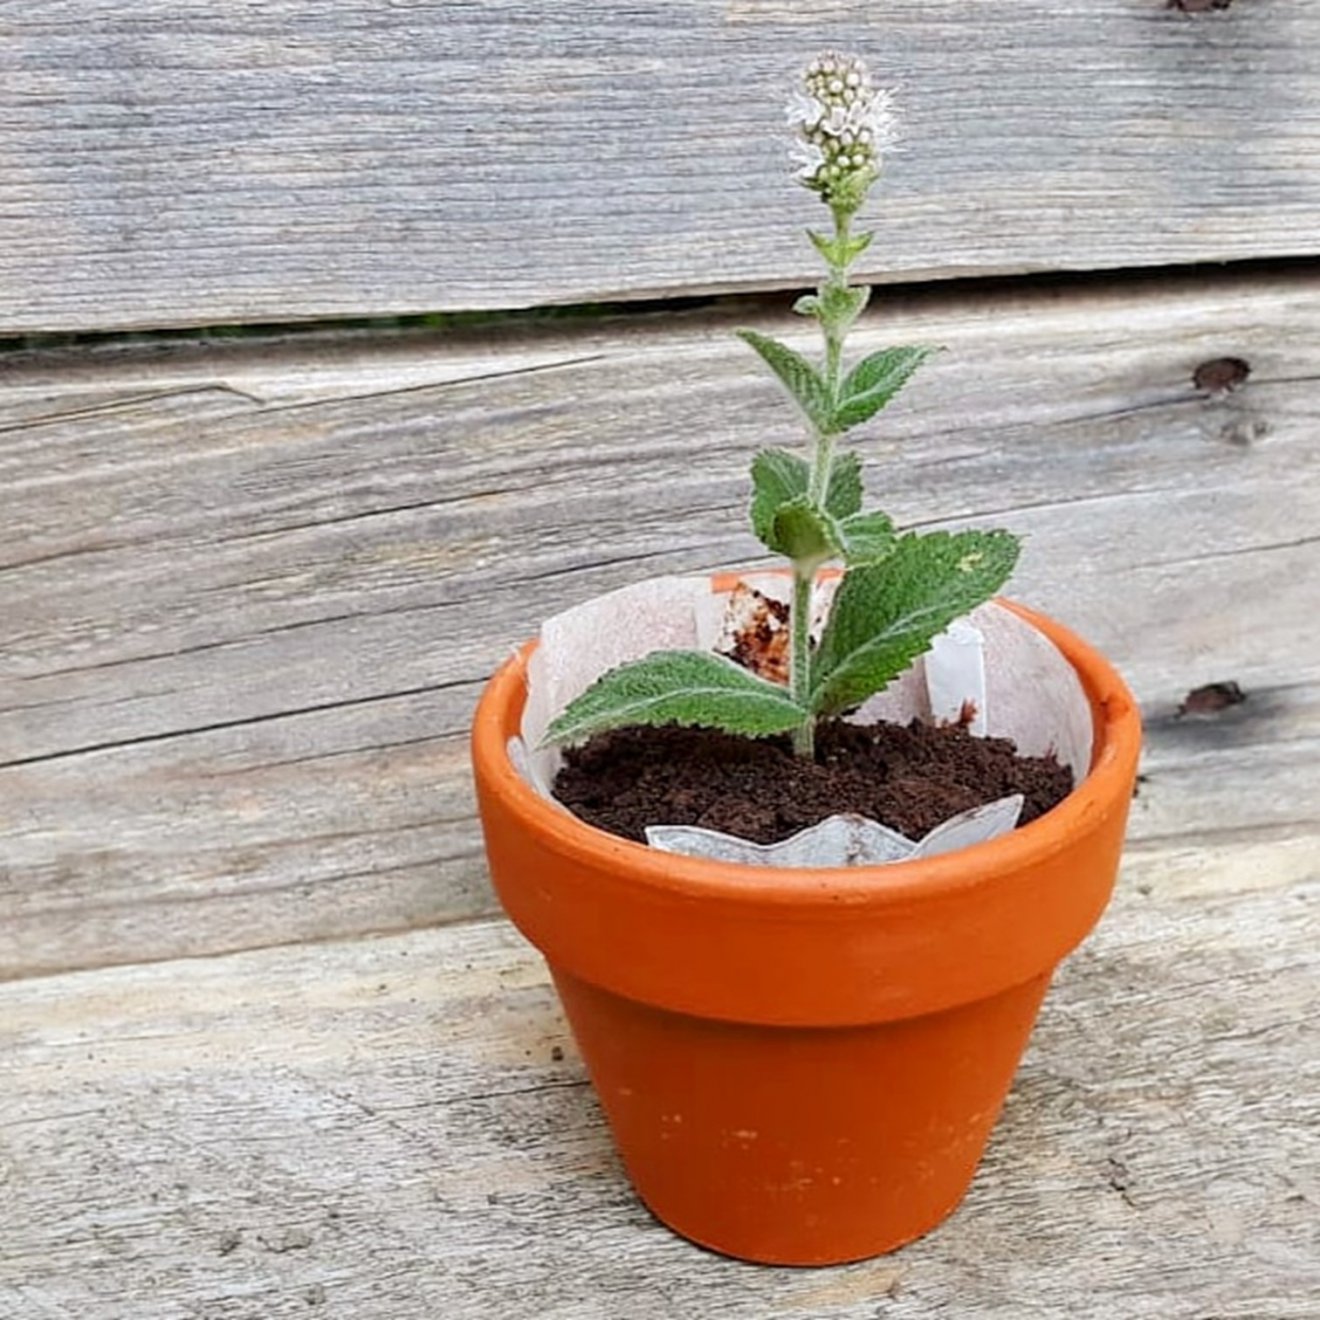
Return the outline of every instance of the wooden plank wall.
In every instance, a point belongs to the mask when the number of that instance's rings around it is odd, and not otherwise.
[[[6,640],[0,663],[0,826],[5,832],[0,967],[8,976],[435,924],[491,912],[466,763],[465,728],[482,679],[544,614],[646,574],[750,562],[760,553],[745,524],[746,464],[759,444],[796,444],[796,419],[731,330],[746,321],[800,336],[777,300],[725,310],[479,335],[142,348],[12,356],[5,374],[11,420],[0,432],[0,564]],[[1150,788],[1134,815],[1135,844],[1177,850],[1206,830],[1255,842],[1314,825],[1320,614],[1312,607],[1320,513],[1315,394],[1320,375],[1320,277],[1229,275],[983,294],[913,293],[867,315],[860,344],[918,338],[947,346],[864,444],[872,493],[905,525],[1006,525],[1028,538],[1014,592],[1075,624],[1124,667],[1151,719]],[[1188,688],[1230,677],[1250,689],[1253,700],[1216,734],[1172,717]],[[1231,393],[1197,387],[1197,367],[1228,356],[1249,364],[1248,383]],[[1239,773],[1255,757],[1271,769],[1256,781]]]
[[[718,0],[580,0],[572,6],[449,0],[0,0],[0,370],[0,1320],[289,1320],[293,1317],[654,1320],[719,1314],[733,1320],[1024,1320],[1314,1320],[1316,1287],[1315,895],[1320,844],[1320,406],[1320,7],[1312,0]],[[653,1222],[628,1191],[540,961],[494,912],[473,811],[465,732],[483,678],[545,614],[640,576],[755,561],[744,515],[750,454],[797,438],[792,414],[732,331],[740,323],[802,337],[784,292],[816,275],[801,232],[816,204],[785,180],[779,106],[785,77],[805,55],[829,43],[859,48],[903,91],[908,150],[891,161],[866,275],[896,285],[859,325],[859,348],[918,338],[947,348],[862,441],[871,495],[905,525],[1007,525],[1027,538],[1013,593],[1063,618],[1113,656],[1141,699],[1149,733],[1120,889],[1096,937],[1063,967],[966,1209],[895,1258],[827,1272],[759,1270],[691,1249]],[[225,342],[190,337],[21,345],[14,336],[647,300],[657,308],[457,329],[305,329]],[[1248,699],[1207,719],[1179,713],[1189,689],[1231,679]]]
[[[908,151],[893,160],[885,192],[884,231],[865,272],[880,279],[1160,265],[1314,253],[1320,214],[1320,10],[1311,0],[1241,0],[1215,7],[1186,0],[887,0],[883,3],[784,0],[585,0],[569,5],[290,0],[221,5],[190,0],[0,0],[0,334],[263,321],[533,305],[794,286],[815,272],[797,230],[814,217],[812,200],[785,187],[781,103],[786,77],[815,48],[834,42],[870,53],[881,76],[901,85]]]

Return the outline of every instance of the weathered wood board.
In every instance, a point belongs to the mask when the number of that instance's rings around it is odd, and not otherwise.
[[[743,521],[748,458],[761,443],[797,443],[793,415],[729,329],[739,319],[773,325],[777,312],[752,304],[731,311],[484,336],[364,339],[11,357],[0,369],[0,857],[0,975],[151,959],[450,922],[491,910],[469,790],[464,733],[482,677],[547,613],[645,574],[749,562],[759,551]],[[1029,534],[1014,593],[1066,619],[1105,648],[1128,674],[1151,722],[1148,784],[1133,820],[1137,840],[1235,833],[1268,841],[1315,822],[1320,790],[1320,625],[1316,581],[1320,504],[1315,396],[1320,373],[1320,278],[1147,281],[1116,289],[903,299],[864,325],[863,342],[924,338],[948,347],[885,417],[894,452],[864,440],[873,494],[904,523],[997,523]],[[1249,702],[1206,725],[1172,718],[1187,689],[1224,678],[1242,683]],[[1231,353],[1252,366],[1243,388],[1215,398],[1191,384],[1197,364]]]
[[[1313,1320],[1320,1283],[1320,1055],[1317,1051],[1317,829],[1271,847],[1231,840],[1185,867],[1172,852],[1134,854],[1114,906],[1089,944],[1062,969],[984,1165],[963,1208],[934,1234],[885,1260],[822,1272],[766,1269],[728,1261],[683,1243],[653,1221],[628,1189],[538,960],[502,922],[16,982],[0,988],[0,1166],[5,1202],[0,1238],[0,1318],[11,1320],[269,1320],[322,1315],[367,1320],[669,1320],[676,1316],[817,1320],[1117,1320]]]
[[[918,338],[947,347],[864,442],[872,494],[905,525],[1007,525],[1028,536],[1015,591],[1093,638],[1128,673],[1149,732],[1119,893],[1098,934],[1062,969],[980,1177],[949,1224],[891,1259],[820,1272],[756,1269],[689,1247],[654,1222],[629,1191],[538,959],[493,911],[471,799],[464,733],[482,680],[543,615],[642,575],[757,561],[743,514],[750,454],[798,438],[791,412],[730,331],[745,322],[809,337],[766,292],[815,278],[801,230],[817,208],[785,179],[779,108],[786,76],[822,43],[857,46],[903,86],[908,150],[890,162],[872,274],[888,281],[1320,255],[1320,8],[1303,0],[1240,0],[1194,15],[1159,0],[1085,4],[740,0],[553,6],[408,0],[208,6],[196,0],[0,0],[0,334],[269,321],[757,291],[695,311],[433,333],[317,333],[224,343],[113,343],[0,357],[0,1320],[437,1320],[667,1320],[673,1316],[816,1320],[1315,1320],[1320,1289],[1320,447],[1320,271],[1301,267],[1017,288],[991,282],[892,295],[862,324],[858,347]],[[1189,688],[1231,678],[1248,699],[1209,718],[1178,713]],[[1248,364],[1239,389],[1213,390],[1196,368],[1229,357]]]
[[[571,5],[282,0],[236,7],[177,0],[0,0],[0,333],[272,321],[589,301],[801,285],[816,275],[800,230],[821,208],[788,180],[781,107],[789,77],[821,45],[838,44],[870,54],[881,78],[902,88],[907,151],[891,161],[872,273],[894,278],[1155,265],[1317,253],[1320,210],[1320,9],[1310,0],[1243,0],[1195,14],[1163,1],[826,0],[807,8],[796,0],[587,0]]]

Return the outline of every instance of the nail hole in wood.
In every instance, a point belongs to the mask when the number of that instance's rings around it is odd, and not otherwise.
[[[1203,362],[1195,370],[1192,377],[1195,388],[1212,395],[1221,395],[1237,389],[1248,379],[1251,369],[1248,361],[1237,357],[1222,357]]]
[[[1189,691],[1177,711],[1178,717],[1193,716],[1212,716],[1245,701],[1247,695],[1235,680],[1210,683]]]

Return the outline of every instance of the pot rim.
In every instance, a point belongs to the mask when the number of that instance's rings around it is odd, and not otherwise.
[[[520,775],[507,754],[507,741],[518,730],[526,693],[526,665],[538,641],[528,640],[490,679],[477,706],[472,728],[472,756],[486,787],[547,848],[566,859],[627,876],[629,882],[677,897],[791,907],[818,906],[825,912],[845,912],[856,907],[895,906],[983,887],[1027,864],[1064,850],[1126,793],[1140,747],[1141,725],[1137,703],[1114,667],[1097,650],[1057,622],[1015,601],[996,597],[997,603],[1017,613],[1054,643],[1076,671],[1092,708],[1095,733],[1089,773],[1062,802],[1034,821],[999,837],[935,857],[858,867],[776,868],[666,853],[603,831],[541,797]],[[713,584],[730,575],[712,574]]]

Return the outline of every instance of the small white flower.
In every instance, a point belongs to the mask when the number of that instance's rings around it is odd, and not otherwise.
[[[861,128],[872,136],[867,139],[878,155],[898,144],[900,136],[898,116],[893,93],[885,89],[875,89],[867,107]]]
[[[796,177],[804,182],[808,182],[816,177],[826,160],[823,150],[814,142],[807,140],[799,140],[791,146],[791,159],[798,168]]]
[[[788,124],[805,132],[810,132],[816,128],[825,112],[825,107],[802,90],[796,89],[791,93],[784,115]]]

